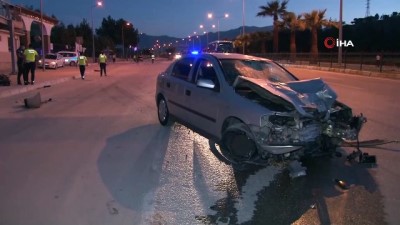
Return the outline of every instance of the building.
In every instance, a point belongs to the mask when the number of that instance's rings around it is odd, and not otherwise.
[[[22,44],[28,46],[33,40],[41,44],[37,49],[39,53],[45,52],[46,53],[50,52],[51,48],[50,38],[51,30],[58,22],[57,19],[44,15],[42,17],[41,13],[21,6],[14,5],[3,0],[0,0],[0,72],[8,74],[11,73],[15,73],[16,69],[16,59],[15,50]],[[38,32],[32,32],[34,26],[38,27]],[[44,47],[42,48],[42,35],[43,38]],[[43,36],[41,33],[40,29],[43,31]]]

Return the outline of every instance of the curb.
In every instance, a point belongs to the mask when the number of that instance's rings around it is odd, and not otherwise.
[[[62,83],[67,81],[70,80],[76,79],[76,76],[71,76],[73,77],[69,77],[61,78],[49,81],[44,81],[34,85],[26,85],[13,89],[1,91],[1,88],[0,91],[0,98],[10,97],[11,96],[23,93],[41,88],[51,85]]]
[[[400,79],[400,74],[398,73],[382,73],[378,72],[368,71],[349,69],[336,68],[326,67],[322,67],[305,65],[301,65],[287,64],[285,62],[285,64],[281,64],[282,66],[287,67],[301,68],[308,69],[326,71],[342,73],[365,76],[370,77],[376,77],[394,79]]]

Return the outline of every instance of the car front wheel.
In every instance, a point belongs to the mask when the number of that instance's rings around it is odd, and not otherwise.
[[[230,125],[222,134],[221,147],[222,152],[228,157],[232,159],[238,163],[244,163],[252,161],[257,154],[257,147],[255,142],[248,128],[245,124],[239,123]]]
[[[171,125],[172,123],[172,122],[170,118],[169,112],[166,100],[162,97],[158,100],[157,108],[158,110],[158,117],[160,124],[164,126]]]

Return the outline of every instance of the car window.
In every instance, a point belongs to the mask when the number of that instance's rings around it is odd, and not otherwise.
[[[224,73],[225,78],[231,86],[235,80],[237,76],[242,76],[250,78],[260,79],[264,79],[273,82],[279,82],[283,83],[298,80],[288,72],[276,64],[272,62],[261,60],[227,59],[222,59],[221,63]]]
[[[188,80],[191,69],[193,66],[194,58],[183,58],[185,59],[178,60],[174,65],[171,75],[178,78],[185,80]]]
[[[213,64],[207,60],[203,59],[201,59],[198,64],[198,66],[196,72],[196,76],[195,81],[196,83],[198,79],[203,79],[212,80],[215,84],[219,84],[216,72]]]
[[[57,59],[57,56],[52,54],[49,54],[44,57],[47,59]]]

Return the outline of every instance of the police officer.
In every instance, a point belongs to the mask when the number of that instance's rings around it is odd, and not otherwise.
[[[32,48],[32,43],[31,45],[30,43],[28,48],[24,50],[24,62],[25,60],[24,67],[25,71],[24,76],[24,84],[27,85],[29,84],[28,79],[29,72],[31,72],[31,84],[33,85],[35,81],[35,76],[36,62],[38,58],[38,54],[37,51]]]
[[[21,76],[23,76],[24,72],[24,53],[25,47],[24,45],[20,45],[16,52],[17,58],[18,73],[17,77],[17,81],[18,85],[21,85]],[[24,83],[26,83],[25,76],[24,79]]]
[[[155,55],[153,53],[151,56],[152,63],[154,63],[155,57]]]
[[[105,55],[103,51],[102,51],[99,56],[100,73],[100,76],[104,75],[103,74],[103,70],[106,77],[107,75],[106,70],[107,56]]]
[[[84,55],[82,51],[80,55],[78,58],[78,62],[81,78],[83,81],[85,78],[85,69],[88,63],[87,62],[87,57],[85,56]]]

